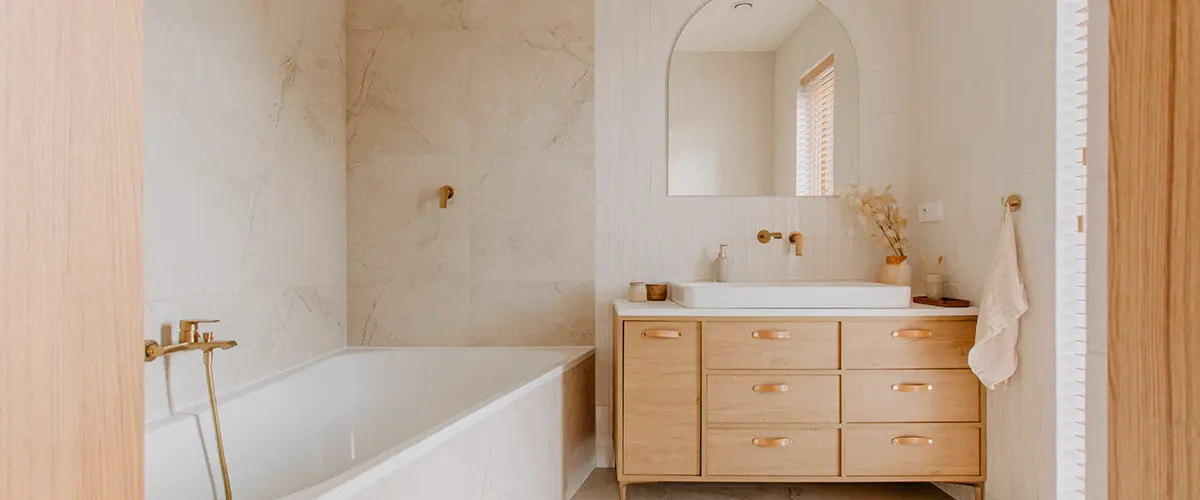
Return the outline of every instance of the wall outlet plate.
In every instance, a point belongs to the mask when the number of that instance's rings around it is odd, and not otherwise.
[[[935,222],[943,220],[943,209],[944,205],[943,201],[920,202],[918,209],[918,221],[923,223],[926,222]]]

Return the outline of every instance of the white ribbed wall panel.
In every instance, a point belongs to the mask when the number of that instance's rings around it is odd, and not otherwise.
[[[668,63],[673,43],[689,17],[708,0],[598,0],[596,4],[596,178],[596,342],[598,354],[597,399],[605,414],[611,404],[611,366],[612,300],[624,295],[629,280],[710,280],[718,244],[730,244],[731,273],[734,280],[766,280],[876,277],[884,252],[873,245],[839,198],[749,197],[667,197],[666,192],[666,98]],[[916,206],[908,197],[910,124],[908,100],[910,0],[879,1],[867,9],[857,0],[826,0],[825,5],[842,22],[854,44],[860,72],[859,182],[877,187],[893,183],[895,192],[907,205]],[[802,231],[806,236],[805,256],[797,259],[784,241],[763,245],[753,239],[760,228],[783,232]],[[611,463],[611,443],[604,441],[601,463]],[[611,431],[605,420],[597,435],[610,437]]]

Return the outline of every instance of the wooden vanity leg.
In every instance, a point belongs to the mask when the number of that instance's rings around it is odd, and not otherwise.
[[[627,489],[628,483],[618,483],[619,500],[627,500]]]
[[[976,500],[984,500],[984,483],[978,483],[975,487],[975,496]]]

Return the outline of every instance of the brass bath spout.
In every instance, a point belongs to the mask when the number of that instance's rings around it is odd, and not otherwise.
[[[180,343],[164,346],[153,340],[145,340],[145,362],[151,362],[158,358],[179,352],[190,351],[201,351],[207,354],[216,349],[228,350],[238,345],[236,341],[214,341],[212,332],[198,333],[199,324],[215,323],[219,320],[182,320],[180,324]]]
[[[238,345],[236,341],[214,341],[212,332],[199,333],[200,325],[219,322],[219,320],[180,320],[179,343],[165,346],[153,340],[145,340],[145,362],[150,362],[160,357],[183,351],[202,351],[205,367],[211,414],[216,433],[216,440],[226,500],[232,500],[233,497],[218,411],[212,366],[214,349],[228,350]]]

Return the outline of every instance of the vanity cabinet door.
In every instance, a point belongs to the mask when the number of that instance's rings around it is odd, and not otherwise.
[[[624,324],[623,347],[623,432],[622,441],[623,473],[634,475],[670,475],[695,476],[700,474],[700,401],[699,324],[686,322],[630,322]]]

